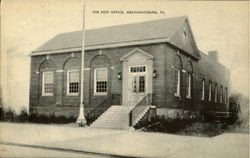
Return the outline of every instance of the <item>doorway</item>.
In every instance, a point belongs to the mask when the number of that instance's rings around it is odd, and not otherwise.
[[[146,66],[142,65],[144,66],[131,66],[129,67],[128,80],[128,105],[130,106],[134,106],[140,102],[146,95],[147,91],[147,70]]]

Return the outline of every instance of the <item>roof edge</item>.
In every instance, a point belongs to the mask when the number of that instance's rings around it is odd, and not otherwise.
[[[92,50],[99,49],[112,48],[121,47],[137,45],[145,44],[158,43],[168,42],[169,38],[161,38],[157,39],[153,39],[138,41],[131,41],[118,43],[114,43],[99,45],[85,46],[85,50]],[[57,54],[71,52],[81,51],[82,49],[82,47],[77,47],[73,48],[59,49],[54,50],[38,51],[33,51],[28,55],[33,56],[43,55],[52,54]]]

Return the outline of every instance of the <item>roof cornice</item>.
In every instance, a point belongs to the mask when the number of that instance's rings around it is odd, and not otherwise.
[[[137,45],[151,44],[160,43],[168,42],[169,38],[167,38],[163,37],[165,38],[151,39],[136,41],[132,41],[124,42],[114,43],[99,45],[86,46],[85,49],[86,51],[89,50],[103,49],[108,48],[112,48],[121,47]],[[83,50],[81,46],[78,47],[72,48],[66,48],[53,50],[39,51],[34,51],[29,54],[31,56],[47,55],[50,54],[58,54],[62,53],[75,52]]]

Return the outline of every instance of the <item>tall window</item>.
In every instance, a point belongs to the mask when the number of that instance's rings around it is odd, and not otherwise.
[[[189,98],[191,98],[191,90],[192,84],[191,86],[192,82],[192,75],[189,73],[187,73],[187,87],[186,92],[187,90],[186,95],[186,97]]]
[[[209,85],[209,93],[208,100],[211,101],[212,97],[212,82],[210,80]]]
[[[205,79],[203,79],[202,82],[202,89],[201,96],[201,100],[205,100]]]
[[[228,90],[226,86],[225,88],[225,92],[224,92],[225,94],[224,101],[226,105],[228,101]]]
[[[215,88],[214,97],[214,101],[217,102],[218,98],[217,99],[218,95],[218,87],[216,83]]]
[[[107,93],[107,82],[108,78],[107,73],[107,68],[96,68],[94,72],[94,93],[98,95],[106,95]]]
[[[174,95],[176,96],[180,96],[180,70],[176,68],[175,69],[175,91]]]
[[[68,85],[67,83],[67,94],[72,95],[78,95],[79,91],[79,71],[77,70],[68,70],[67,79],[68,83],[67,81]]]
[[[220,103],[224,102],[223,101],[223,86],[221,86],[220,89]]]
[[[175,80],[174,81],[174,96],[179,97],[180,97],[181,82],[181,78],[182,62],[180,56],[178,54],[179,54],[179,50],[177,50],[177,55],[175,56],[174,61],[174,68],[173,66]]]
[[[43,77],[42,90],[42,94],[45,95],[53,95],[54,81],[53,71],[49,71],[47,72],[43,72]]]

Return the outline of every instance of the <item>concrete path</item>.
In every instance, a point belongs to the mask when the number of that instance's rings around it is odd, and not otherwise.
[[[0,123],[0,139],[1,143],[7,143],[26,144],[43,147],[86,152],[107,154],[108,155],[114,155],[132,157],[159,157],[182,158],[182,157],[189,158],[189,157],[202,158],[206,157],[213,158],[248,158],[248,138],[249,134],[238,134],[234,133],[226,134],[211,138],[201,137],[181,136],[168,134],[156,133],[149,133],[133,131],[100,129],[74,127],[70,127],[59,125],[49,125],[27,124]]]

